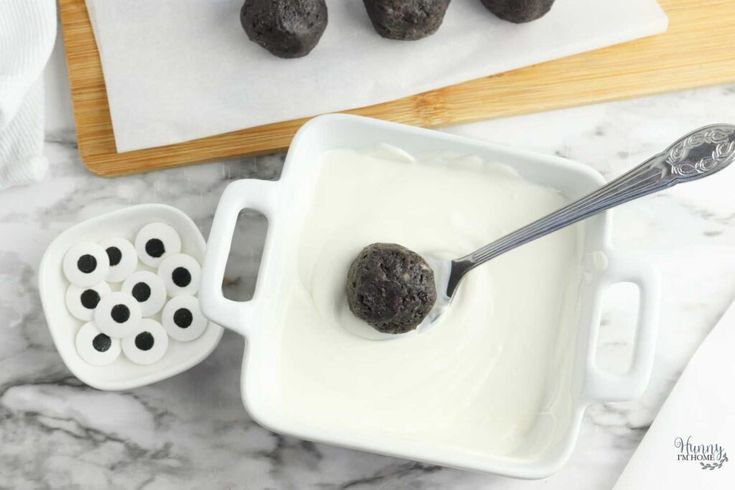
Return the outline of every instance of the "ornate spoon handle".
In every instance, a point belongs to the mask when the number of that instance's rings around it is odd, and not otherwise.
[[[679,183],[687,182],[711,175],[728,166],[735,158],[735,125],[717,124],[701,128],[683,137],[662,152],[597,190],[576,201],[465,256],[452,261],[446,295],[451,297],[463,276],[470,270],[508,251],[603,211],[632,200],[673,186]]]

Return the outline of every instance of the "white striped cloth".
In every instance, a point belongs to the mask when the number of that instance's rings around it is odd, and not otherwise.
[[[56,5],[54,0],[0,0],[0,189],[32,182],[42,179],[48,164],[43,154],[44,124],[44,98],[42,74],[53,47],[56,36]]]

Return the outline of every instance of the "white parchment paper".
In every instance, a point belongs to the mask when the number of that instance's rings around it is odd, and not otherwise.
[[[361,0],[327,0],[330,22],[318,46],[305,58],[285,60],[277,58],[247,39],[238,19],[242,0],[86,0],[102,61],[118,152],[165,145],[284,120],[375,104],[440,87],[665,31],[668,19],[655,0],[558,0],[549,15],[535,22],[518,26],[495,18],[478,0],[453,0],[443,23],[438,33],[421,41],[395,41],[383,39],[372,28]]]

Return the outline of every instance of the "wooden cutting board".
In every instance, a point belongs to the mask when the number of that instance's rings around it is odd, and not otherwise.
[[[447,87],[394,101],[347,112],[421,126],[434,127],[495,117],[512,115],[735,81],[735,0],[658,0],[671,19],[668,33]],[[85,165],[97,175],[113,176],[147,171],[236,156],[268,153],[287,148],[294,133],[306,119],[301,119],[247,129],[168,146],[120,153],[116,150],[101,64],[84,0],[60,0],[59,4],[80,156]]]

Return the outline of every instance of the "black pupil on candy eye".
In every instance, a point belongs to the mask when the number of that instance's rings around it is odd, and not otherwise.
[[[91,255],[85,254],[78,258],[77,265],[79,270],[84,273],[91,273],[96,269],[97,263],[96,259]]]
[[[154,343],[154,339],[153,335],[149,332],[145,331],[138,334],[135,338],[135,344],[137,348],[143,351],[148,351],[153,347]]]
[[[80,297],[81,303],[83,307],[89,309],[95,309],[100,300],[100,296],[98,292],[89,288],[88,290],[83,291]]]
[[[147,241],[145,247],[146,253],[152,257],[157,258],[161,257],[165,252],[165,247],[163,243],[160,239],[155,238]]]
[[[178,327],[183,328],[188,328],[192,324],[193,320],[193,316],[190,310],[184,308],[180,308],[174,313],[173,318],[174,322]]]
[[[118,323],[123,323],[127,321],[130,316],[130,312],[129,308],[125,305],[121,304],[117,304],[112,307],[111,312],[111,316],[114,321]]]
[[[172,281],[179,287],[185,287],[189,285],[191,281],[191,274],[186,268],[182,267],[178,267],[173,270],[172,275]]]
[[[107,247],[106,251],[109,260],[110,266],[115,266],[119,264],[122,258],[122,254],[119,248],[112,246],[114,247]]]
[[[100,333],[93,338],[92,344],[94,349],[100,352],[104,352],[108,350],[111,345],[111,341],[110,337],[105,334]]]
[[[132,296],[139,302],[144,302],[148,300],[151,294],[151,290],[149,285],[140,281],[139,283],[135,284],[131,292]]]

